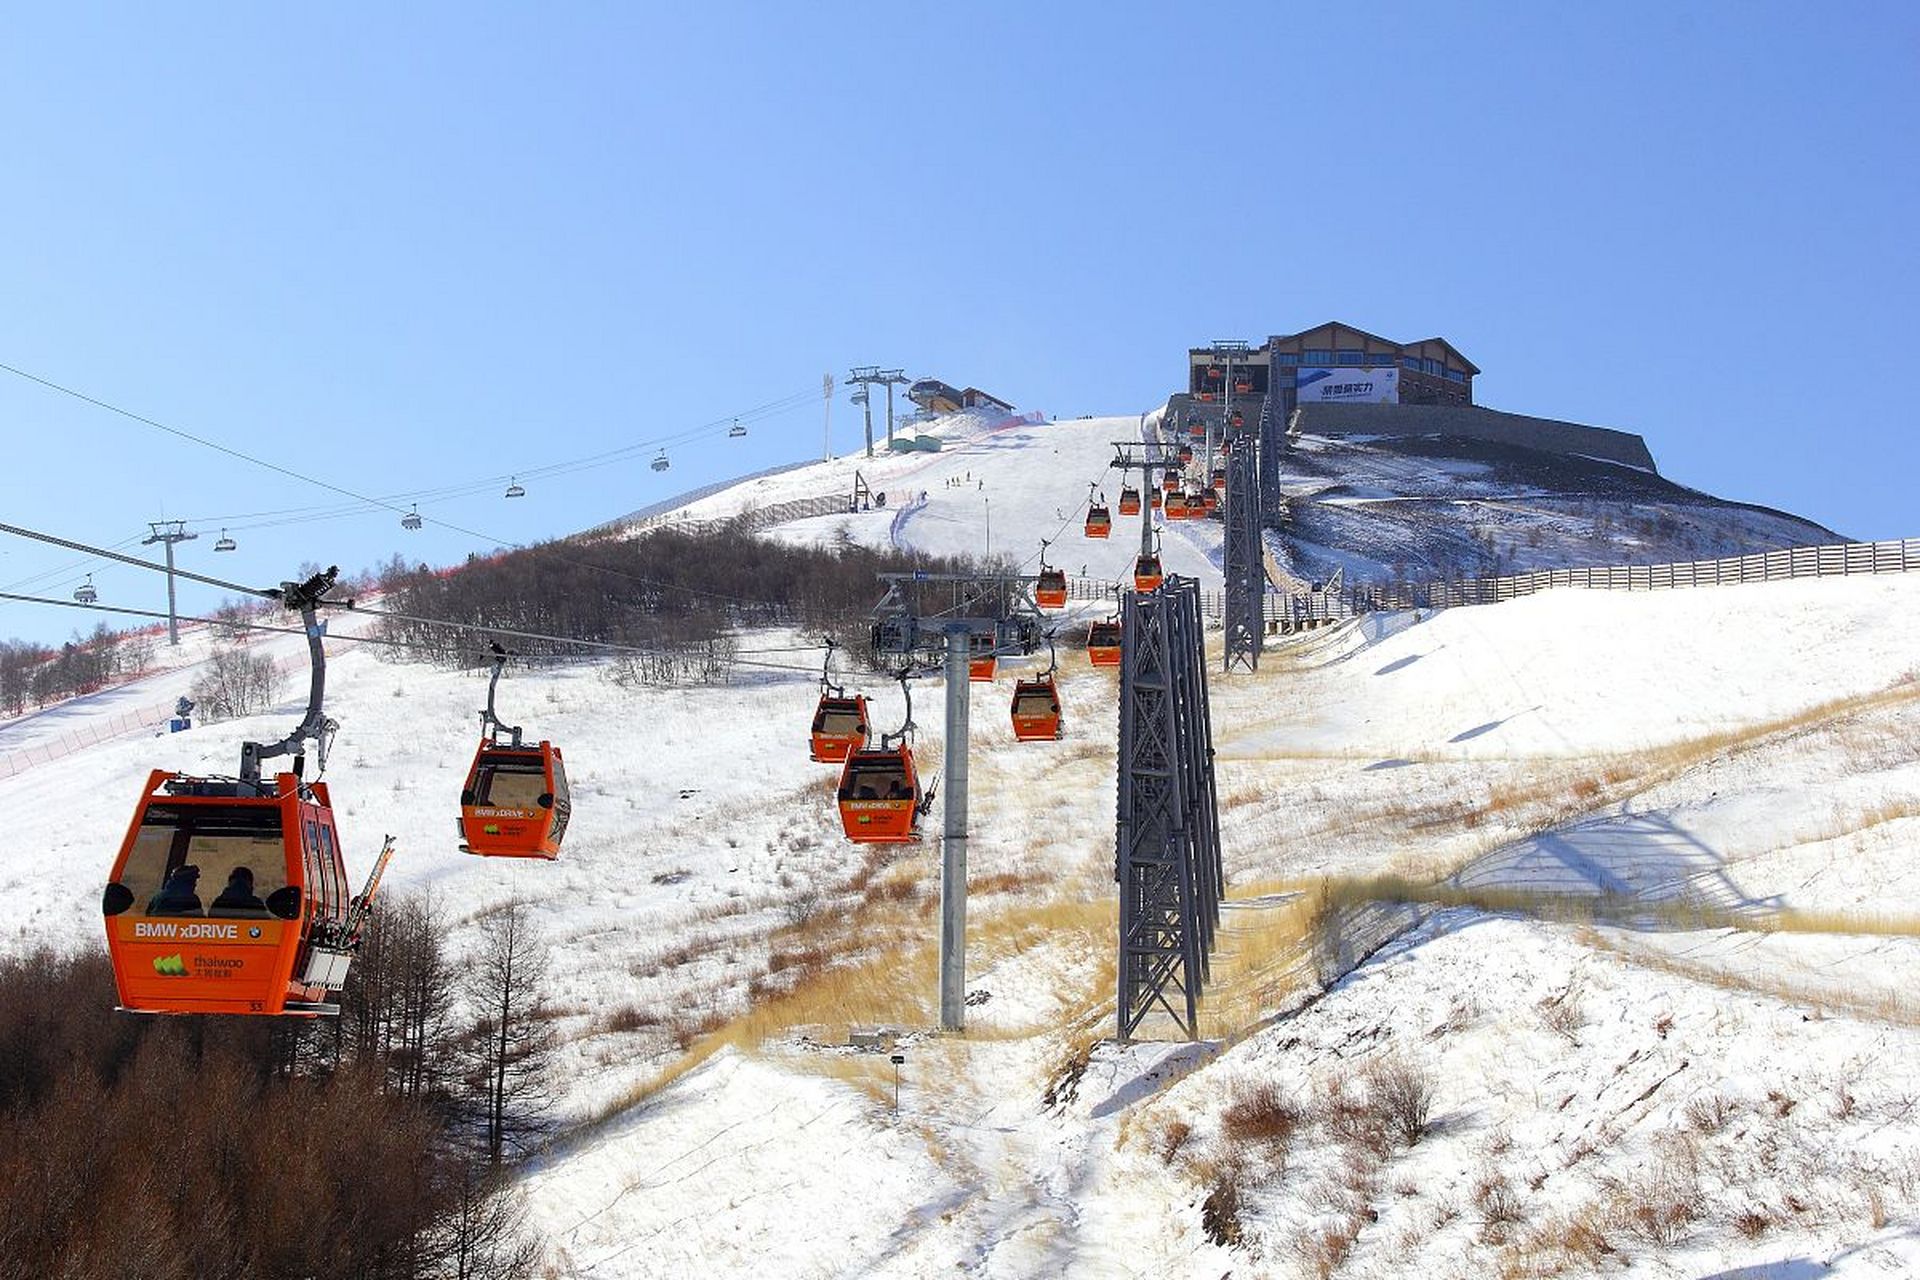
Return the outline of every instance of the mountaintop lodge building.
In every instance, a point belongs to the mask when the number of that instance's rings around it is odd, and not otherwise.
[[[1231,383],[1227,363],[1210,347],[1189,348],[1189,394],[1202,401],[1222,399],[1230,388],[1234,397],[1266,395],[1270,388],[1279,394],[1278,409],[1289,412],[1298,405],[1310,403],[1390,403],[1414,405],[1473,405],[1473,380],[1481,371],[1444,338],[1434,337],[1403,344],[1333,320],[1297,333],[1269,337],[1264,344],[1231,358]]]

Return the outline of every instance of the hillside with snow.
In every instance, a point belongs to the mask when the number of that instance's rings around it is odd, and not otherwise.
[[[559,862],[484,861],[457,852],[454,820],[485,682],[331,640],[328,712],[342,724],[328,772],[353,876],[395,835],[387,891],[432,900],[460,957],[488,912],[525,902],[549,953],[558,1131],[516,1178],[555,1277],[794,1276],[1884,1276],[1920,1268],[1920,1014],[1910,994],[1920,974],[1920,573],[1638,594],[1559,591],[1496,606],[1369,617],[1274,643],[1255,675],[1209,675],[1229,894],[1198,1041],[1113,1042],[1116,675],[1063,650],[1064,741],[1016,744],[1007,720],[1010,677],[974,686],[967,1034],[939,1036],[934,962],[939,840],[888,849],[847,844],[832,803],[833,769],[807,761],[813,656],[716,688],[648,688],[595,661],[508,675],[501,713],[566,749],[574,824]],[[949,420],[940,452],[843,459],[764,476],[702,496],[665,518],[694,521],[853,490],[855,472],[885,504],[780,524],[770,536],[1006,556],[1106,578],[1125,574],[1139,541],[1131,519],[1099,542],[1079,530],[1090,485],[1117,499],[1112,442],[1140,439],[1153,417],[1047,423]],[[243,738],[280,735],[299,713],[292,699],[273,714],[162,737],[123,733],[0,778],[0,933],[9,948],[100,946],[99,886],[150,768],[231,773]],[[1502,459],[1302,440],[1289,467],[1294,571],[1318,575],[1347,547],[1377,567],[1440,526],[1440,504],[1525,515],[1500,553],[1552,555],[1596,534]],[[1822,530],[1606,469],[1622,507],[1683,522],[1647,556]],[[1162,534],[1167,569],[1218,583],[1219,524],[1195,521]],[[129,694],[62,708],[61,731],[173,694],[187,669]],[[942,697],[932,680],[914,701],[922,771],[941,770]],[[903,717],[897,687],[869,680],[881,729]],[[741,639],[768,652],[805,642],[773,631]],[[52,730],[46,719],[0,725],[0,739]]]
[[[1328,579],[1338,569],[1353,582],[1419,581],[1496,575],[1575,566],[1713,559],[1790,546],[1842,542],[1835,532],[1788,513],[1725,500],[1672,482],[1652,472],[1601,460],[1456,437],[1320,437],[1293,435],[1279,467],[1287,517],[1267,540],[1285,572],[1302,582]]]

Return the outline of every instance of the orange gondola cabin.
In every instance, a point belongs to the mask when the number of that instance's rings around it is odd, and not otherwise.
[[[1134,573],[1135,590],[1142,592],[1153,591],[1161,585],[1164,579],[1164,574],[1159,556],[1154,553],[1137,556]]]
[[[1063,717],[1055,679],[1050,675],[1032,679],[1023,679],[1017,682],[1011,704],[1011,720],[1016,741],[1057,740],[1063,736]]]
[[[1124,487],[1121,492],[1119,503],[1120,514],[1124,516],[1137,515],[1141,510],[1141,498],[1138,490],[1132,487]]]
[[[865,746],[869,735],[868,702],[863,694],[849,697],[822,694],[811,726],[810,757],[814,762],[843,763],[851,752]]]
[[[1086,537],[1094,539],[1105,539],[1109,537],[1111,529],[1111,516],[1109,510],[1103,505],[1089,506],[1084,525],[1084,533]]]
[[[857,843],[904,843],[916,841],[922,799],[911,750],[903,741],[894,745],[853,751],[846,759],[837,793],[837,801],[847,839]]]
[[[313,1016],[338,1013],[332,997],[343,985],[352,951],[345,934],[350,895],[327,787],[281,772],[269,786],[250,786],[231,779],[201,779],[160,770],[152,771],[103,893],[107,940],[121,1009],[133,1012]]]
[[[571,813],[569,789],[561,751],[545,740],[537,744],[499,743],[488,737],[480,743],[461,794],[460,832],[462,852],[488,857],[512,857],[551,860],[557,859]]]
[[[1189,517],[1189,505],[1187,495],[1181,492],[1176,491],[1168,494],[1165,505],[1165,512],[1168,520],[1181,520]]]
[[[1119,666],[1121,658],[1121,623],[1115,620],[1092,623],[1088,632],[1087,649],[1090,665],[1098,667]]]
[[[1067,602],[1068,586],[1064,569],[1043,567],[1039,570],[1035,591],[1035,600],[1041,608],[1063,608]]]

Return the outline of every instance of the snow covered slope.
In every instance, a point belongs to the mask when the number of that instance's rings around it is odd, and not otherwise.
[[[597,664],[510,675],[500,710],[566,750],[576,802],[565,855],[557,864],[489,863],[456,852],[453,819],[485,683],[332,644],[329,710],[343,724],[329,773],[355,875],[388,831],[399,837],[389,890],[433,897],[460,952],[485,912],[523,900],[550,948],[563,1134],[521,1177],[556,1276],[1174,1276],[1644,1274],[1887,1275],[1913,1266],[1920,1209],[1920,1010],[1910,997],[1920,963],[1907,921],[1920,913],[1920,575],[1632,594],[1559,592],[1486,608],[1362,620],[1273,648],[1257,675],[1211,678],[1229,895],[1201,1044],[1111,1044],[1115,675],[1064,656],[1065,741],[1017,745],[1006,720],[1007,680],[974,688],[968,1036],[932,1036],[937,843],[874,853],[844,843],[829,800],[830,771],[805,759],[813,677],[796,669],[713,690],[625,687]],[[280,734],[298,713],[292,701],[271,717],[95,746],[0,781],[0,939],[97,947],[99,883],[149,768],[232,771],[243,737]],[[887,538],[902,494],[929,494],[900,536],[956,550],[986,535],[969,502],[1018,528],[1061,524],[1135,418],[957,433],[948,453],[885,459],[866,475],[888,506],[786,536]],[[1376,1103],[1398,1071],[1430,1085],[1430,1116],[1413,1143],[1380,1127]],[[704,500],[702,515],[848,482],[860,461]],[[1367,879],[1389,871],[1452,889],[1454,901],[1369,906]],[[848,1046],[850,1027],[893,1026],[904,1058],[897,1111],[887,1055]],[[939,770],[940,697],[916,698],[924,769]],[[1115,567],[1131,549],[1119,538],[1077,547]],[[1556,897],[1632,906],[1587,920]],[[873,685],[879,723],[898,722],[898,694]]]
[[[1291,519],[1267,541],[1284,568],[1303,581],[1323,580],[1342,567],[1350,581],[1421,581],[1456,576],[1473,577],[1569,566],[1707,559],[1781,547],[1842,541],[1841,535],[1789,514],[1722,500],[1637,469],[1608,462],[1459,438],[1328,438],[1296,436],[1279,464]]]
[[[1050,539],[1049,563],[1075,574],[1114,580],[1130,575],[1139,546],[1139,518],[1117,515],[1121,476],[1109,469],[1116,441],[1138,442],[1158,415],[1096,418],[1031,423],[958,414],[937,420],[928,432],[943,440],[941,452],[848,457],[750,481],[685,506],[686,519],[713,519],[800,498],[853,492],[856,471],[886,504],[863,513],[820,516],[784,524],[769,532],[779,538],[828,543],[844,536],[864,545],[891,545],[938,554],[990,555],[1032,572],[1039,562],[1039,540]],[[1161,546],[1166,570],[1219,584],[1222,527],[1215,521],[1161,523]],[[1115,515],[1112,536],[1104,540],[1086,538],[1083,525],[1089,492],[1103,492]]]

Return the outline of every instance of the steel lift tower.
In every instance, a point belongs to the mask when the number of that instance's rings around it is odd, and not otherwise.
[[[1251,347],[1243,340],[1214,340],[1209,349],[1210,356],[1223,365],[1223,401],[1219,435],[1224,438],[1231,420],[1233,397],[1233,366],[1236,360],[1245,365]],[[1210,477],[1216,465],[1216,433],[1210,416],[1206,440],[1204,474]]]
[[[874,441],[870,393],[871,386],[886,382],[886,377],[877,366],[863,366],[850,369],[845,385],[858,387],[850,396],[851,402],[863,407],[865,426],[865,453],[868,458],[874,457]]]
[[[1043,639],[1044,616],[1028,590],[1035,579],[1016,575],[957,575],[918,572],[878,575],[888,589],[874,611],[872,642],[876,653],[931,667],[937,662],[945,671],[946,709],[939,963],[941,1028],[952,1033],[964,1030],[965,986],[965,950],[970,657],[1033,654]],[[934,607],[927,597],[945,595],[945,607]]]
[[[163,544],[165,552],[168,600],[168,626],[169,644],[176,647],[179,643],[176,598],[174,545],[180,542],[196,539],[198,535],[185,529],[184,521],[168,521],[150,522],[150,536],[142,541],[142,545]]]
[[[1198,587],[1194,580],[1175,577],[1153,592],[1128,592],[1123,607],[1115,877],[1119,887],[1117,1016],[1119,1039],[1130,1040],[1144,1018],[1157,1010],[1168,1014],[1190,1039],[1197,1035],[1198,1000],[1206,977],[1224,889]]]
[[[1256,671],[1263,644],[1265,580],[1261,535],[1263,506],[1256,454],[1256,434],[1245,433],[1228,445],[1224,553],[1225,638],[1223,648],[1223,672]]]

